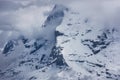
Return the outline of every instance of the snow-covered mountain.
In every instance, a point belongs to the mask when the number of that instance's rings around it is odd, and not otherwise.
[[[42,26],[40,26],[41,30],[40,35],[37,37],[31,39],[23,35],[18,35],[20,36],[14,39],[10,39],[9,42],[8,40],[1,51],[0,58],[0,80],[120,80],[120,55],[119,51],[120,43],[119,30],[115,27],[104,27],[98,24],[94,23],[94,19],[93,22],[89,17],[83,16],[79,10],[72,6],[68,7],[61,5],[55,5],[52,10],[47,17]]]
[[[81,74],[79,75],[81,76],[85,76],[89,78],[84,80],[119,80],[120,78],[120,73],[119,68],[120,70],[119,56],[120,58],[119,49],[119,45],[120,47],[119,41],[119,37],[115,36],[120,33],[114,28],[107,28],[99,26],[100,25],[91,24],[91,22],[89,22],[89,19],[84,18],[80,16],[80,13],[73,11],[75,10],[72,10],[68,11],[66,16],[64,18],[63,23],[59,26],[56,29],[64,35],[57,37],[57,46],[62,47],[62,51],[61,52],[67,64],[75,71]]]
[[[23,36],[18,37],[18,39],[14,39],[7,42],[4,48],[0,57],[3,58],[3,61],[1,61],[1,65],[0,66],[1,70],[0,77],[1,75],[1,79],[8,80],[13,80],[13,79],[17,80],[21,80],[21,78],[26,80],[26,78],[29,78],[27,79],[32,80],[33,76],[32,78],[31,73],[34,73],[35,71],[39,73],[39,70],[42,70],[42,73],[46,72],[47,68],[51,68],[56,65],[56,67],[60,68],[67,65],[63,58],[62,54],[61,54],[56,50],[59,50],[60,49],[56,47],[56,37],[58,36],[54,34],[59,34],[56,31],[56,27],[61,24],[62,21],[64,16],[64,12],[66,8],[63,7],[58,5],[55,5],[53,9],[47,18],[45,22],[42,27],[42,31],[43,31],[42,35],[41,35],[35,39],[31,39],[31,40],[28,39]],[[30,77],[23,77],[25,76],[29,76]],[[56,70],[57,72],[59,71],[57,70]],[[41,72],[40,73],[41,75]]]

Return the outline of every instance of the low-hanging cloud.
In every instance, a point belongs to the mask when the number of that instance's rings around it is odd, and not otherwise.
[[[0,30],[5,31],[17,31],[21,33],[23,35],[29,36],[28,37],[36,35],[34,34],[36,33],[40,33],[38,32],[42,29],[40,28],[42,24],[43,24],[46,19],[47,15],[44,14],[47,13],[51,11],[52,7],[53,6],[42,6],[40,7],[35,5],[31,5],[27,7],[22,8],[24,7],[20,7],[16,10],[9,11],[5,11],[0,13]],[[14,7],[16,7],[15,5]]]
[[[23,9],[21,9],[15,12],[15,17],[18,17],[16,18],[15,19],[15,23],[12,25],[15,26],[15,29],[20,31],[28,35],[28,33],[31,37],[31,35],[35,35],[36,34],[32,34],[36,32],[37,33],[39,33],[40,30],[42,25],[46,19],[47,16],[44,14],[46,13],[50,11],[51,11],[52,8],[48,6],[40,7],[34,6],[30,6],[30,7]]]
[[[115,25],[119,25],[120,26],[119,24],[120,24],[120,23],[117,23],[119,21],[120,17],[119,15],[120,11],[120,4],[119,6],[120,2],[119,0],[100,0],[102,1],[98,0],[84,0],[84,1],[82,0],[81,1],[71,2],[73,3],[67,5],[71,8],[72,8],[72,7],[77,10],[79,10],[79,11],[82,17],[83,16],[88,17],[94,20],[93,21],[95,21],[95,20],[101,22],[102,22],[101,25],[102,23],[106,22],[110,24],[111,24],[111,23]]]
[[[17,31],[23,34],[29,36],[33,36],[37,34],[35,33],[39,33],[41,29],[40,28],[41,26],[44,22],[47,16],[43,14],[51,11],[54,4],[61,4],[69,8],[70,9],[74,8],[74,10],[79,10],[81,16],[84,16],[90,18],[93,22],[97,24],[108,28],[110,27],[114,27],[119,28],[120,24],[119,22],[120,20],[120,15],[119,17],[120,11],[120,1],[118,0],[43,0],[20,0],[1,0],[0,2],[1,6],[0,11],[0,30],[5,31],[13,31],[11,30]]]

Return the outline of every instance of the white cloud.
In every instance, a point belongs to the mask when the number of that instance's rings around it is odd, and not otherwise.
[[[67,4],[68,7],[73,10],[78,10],[80,13],[80,15],[88,18],[92,20],[90,21],[93,21],[96,25],[100,25],[106,28],[113,27],[119,28],[120,31],[120,21],[119,23],[120,19],[120,14],[119,16],[120,12],[120,0],[81,0],[79,1],[77,0],[69,4]]]
[[[33,5],[25,8],[19,8],[18,10],[11,12],[7,12],[5,15],[5,12],[2,16],[1,14],[0,21],[1,21],[0,24],[1,27],[0,28],[2,30],[6,30],[4,31],[9,30],[15,30],[20,32],[25,35],[29,36],[33,36],[35,32],[38,33],[39,33],[40,30],[42,25],[46,19],[47,15],[44,14],[51,11],[53,6],[43,6],[39,7],[35,5]]]
[[[21,9],[17,11],[13,14],[15,14],[14,21],[15,19],[15,23],[12,24],[14,25],[16,30],[22,31],[24,33],[28,35],[29,33],[30,36],[35,34],[33,34],[34,32],[39,33],[40,30],[42,25],[46,19],[47,16],[45,14],[46,12],[50,12],[52,9],[52,7],[50,6],[36,7],[38,6],[30,6],[30,7],[23,9]]]
[[[118,0],[43,0],[9,0],[3,1],[1,0],[0,3],[1,5],[2,3],[0,10],[0,29],[4,31],[9,30],[15,30],[21,32],[23,34],[31,36],[32,36],[37,34],[34,34],[40,32],[40,28],[47,16],[44,15],[44,13],[51,11],[52,7],[54,7],[50,5],[57,4],[61,4],[72,9],[72,8],[78,10],[79,10],[81,16],[90,17],[88,18],[93,19],[94,23],[104,25],[104,23],[108,25],[109,26],[120,26],[120,22],[119,24],[120,18],[119,14],[120,12],[120,1]]]

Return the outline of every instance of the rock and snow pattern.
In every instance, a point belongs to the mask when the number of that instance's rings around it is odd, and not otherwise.
[[[8,4],[8,6],[4,9],[15,6],[14,10],[16,10],[15,12],[11,10],[8,13],[0,8],[1,12],[0,13],[0,67],[0,80],[120,80],[120,35],[119,37],[120,29],[120,23],[119,25],[120,18],[118,15],[120,8],[119,4],[120,2],[119,0],[113,1],[114,0],[109,1],[105,0],[96,2],[95,0],[91,0],[91,4],[88,0],[83,1],[81,0],[70,1],[66,0],[65,2],[62,0],[58,0],[54,1],[50,0],[41,1],[37,0],[26,1],[28,0],[18,1],[11,0],[7,2],[1,1],[4,5]],[[2,21],[3,18],[8,18],[8,20]],[[112,3],[117,6],[110,7]],[[8,27],[8,25],[12,25],[12,27]],[[13,20],[9,20],[10,17]],[[110,8],[112,10],[107,10]]]

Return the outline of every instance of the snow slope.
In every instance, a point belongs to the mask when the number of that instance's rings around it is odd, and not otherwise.
[[[8,40],[1,50],[0,59],[1,57],[0,66],[0,80],[120,80],[120,61],[119,57],[120,57],[119,51],[120,43],[119,30],[114,27],[105,27],[106,25],[98,21],[96,21],[96,17],[92,18],[86,15],[86,16],[82,14],[80,9],[76,9],[82,7],[74,4],[72,5],[63,6],[61,5],[55,5],[43,23],[39,28],[40,28],[40,32],[37,37],[31,38],[26,37],[28,36],[20,35],[20,33],[18,38]]]
[[[69,10],[65,15],[63,22],[60,26],[57,27],[57,31],[58,31],[64,35],[57,37],[57,46],[62,47],[62,49],[61,53],[62,53],[65,60],[69,67],[70,67],[75,71],[79,73],[81,73],[81,77],[84,77],[87,76],[92,78],[89,80],[120,80],[120,65],[119,58],[120,56],[119,51],[120,41],[118,36],[120,31],[113,27],[104,27],[103,24],[98,23],[96,24],[94,20],[89,17],[83,16],[81,12],[77,9],[77,10],[73,8],[71,9],[69,9]],[[77,8],[79,8],[78,5]]]

